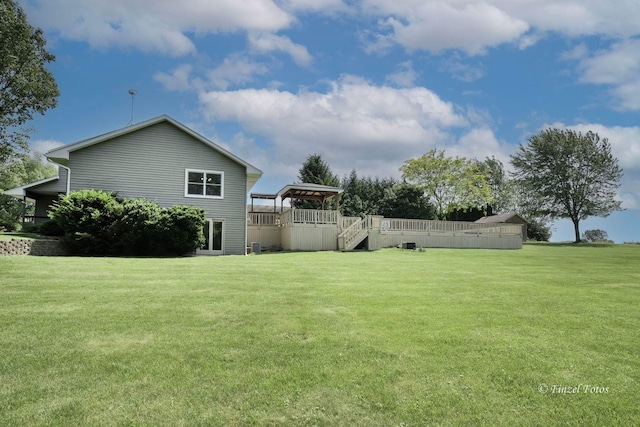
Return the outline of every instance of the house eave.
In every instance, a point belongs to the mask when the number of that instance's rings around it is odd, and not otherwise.
[[[59,180],[59,176],[48,178],[31,183],[21,186],[6,190],[1,194],[3,194],[15,197],[25,197],[28,190],[32,190],[33,188],[43,184]]]
[[[123,128],[94,137],[50,150],[44,155],[51,161],[64,166],[68,166],[70,152],[76,151],[111,139],[131,133],[136,131],[159,123],[166,122],[174,126],[202,143],[246,168],[247,180],[247,185],[250,190],[263,173],[260,169],[241,159],[232,153],[205,137],[201,135],[172,118],[167,115],[162,115],[157,117]]]

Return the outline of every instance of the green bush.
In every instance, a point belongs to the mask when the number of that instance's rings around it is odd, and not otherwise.
[[[582,240],[589,242],[594,242],[613,243],[613,241],[609,239],[608,234],[606,231],[599,229],[593,230],[586,230],[582,236]]]
[[[71,193],[55,203],[54,207],[50,213],[50,218],[58,224],[64,231],[64,237],[70,251],[78,255],[114,255],[118,252],[113,233],[113,228],[116,221],[122,214],[122,200],[115,193],[92,190],[83,190]]]
[[[194,251],[203,245],[205,240],[203,232],[205,224],[205,213],[203,209],[186,206],[174,206],[163,210],[160,224],[161,240],[164,244],[165,250],[170,254],[186,254]]]
[[[202,209],[186,206],[179,206],[163,209],[154,202],[143,199],[131,199],[121,198],[115,193],[92,190],[84,190],[68,194],[55,204],[50,216],[55,225],[64,231],[65,240],[71,252],[77,255],[115,256],[120,255],[183,255],[194,251],[204,242],[203,231],[205,220],[205,213]]]
[[[123,208],[121,217],[114,223],[113,227],[117,240],[117,253],[123,255],[158,255],[163,253],[160,241],[159,229],[162,209],[154,202],[143,199],[125,199],[122,204]]]
[[[549,241],[551,236],[551,232],[550,227],[546,225],[542,222],[534,220],[530,220],[530,221],[527,225],[527,239],[535,241]]]
[[[37,225],[37,233],[47,236],[64,236],[64,231],[56,221],[50,219]]]
[[[20,227],[9,231],[19,231],[27,233],[40,234],[41,224],[31,223],[33,222],[29,222],[21,225]]]

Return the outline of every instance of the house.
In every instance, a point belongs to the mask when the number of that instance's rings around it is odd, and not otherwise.
[[[527,226],[528,222],[525,218],[518,214],[513,212],[509,212],[509,213],[486,216],[479,219],[475,221],[476,223],[487,224],[522,224],[522,235],[523,241],[527,241]]]
[[[146,121],[91,138],[51,150],[45,154],[47,159],[59,166],[59,176],[5,191],[5,194],[36,200],[35,220],[44,220],[51,205],[62,194],[84,189],[91,189],[116,192],[121,196],[131,198],[144,198],[155,201],[162,207],[177,205],[189,205],[202,208],[206,211],[207,227],[205,231],[206,245],[197,252],[201,254],[245,254],[247,237],[247,213],[246,206],[247,194],[261,176],[262,171],[170,117],[164,115]]]

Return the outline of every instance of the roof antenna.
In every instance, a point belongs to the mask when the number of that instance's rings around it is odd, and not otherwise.
[[[128,124],[128,126],[132,125],[133,123],[133,114],[134,108],[133,110],[134,104],[134,98],[137,93],[134,89],[129,89],[128,93],[131,95],[131,118]]]

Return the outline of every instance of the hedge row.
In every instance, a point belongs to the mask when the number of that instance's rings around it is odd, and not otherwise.
[[[59,227],[71,253],[76,255],[105,256],[126,255],[124,256],[149,255],[183,255],[193,252],[204,243],[203,229],[205,224],[205,213],[203,209],[190,206],[176,206],[169,208],[160,208],[156,202],[143,199],[134,199],[122,198],[115,193],[93,190],[84,190],[70,193],[55,204],[50,213],[51,228]]]

